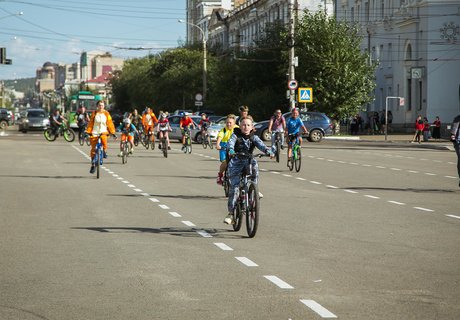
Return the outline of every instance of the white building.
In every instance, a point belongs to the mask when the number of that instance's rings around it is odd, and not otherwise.
[[[405,101],[404,106],[400,106],[397,99],[389,99],[388,108],[393,113],[393,124],[411,130],[417,116],[427,117],[431,123],[438,115],[446,126],[460,111],[460,1],[453,0],[336,0],[336,15],[338,19],[361,26],[363,37],[362,50],[370,50],[372,61],[377,62],[375,101],[367,107],[367,111],[380,111],[385,109],[386,97],[391,96],[403,97]]]

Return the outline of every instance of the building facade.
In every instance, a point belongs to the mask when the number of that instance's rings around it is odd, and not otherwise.
[[[417,116],[427,117],[431,123],[438,115],[446,125],[460,112],[460,6],[459,1],[439,0],[336,0],[336,15],[338,19],[359,26],[363,35],[362,50],[370,52],[372,62],[377,63],[375,98],[374,102],[365,107],[368,113],[381,111],[387,109],[393,113],[393,125],[409,131],[413,129],[413,125]],[[398,100],[386,97],[404,97],[404,106]]]

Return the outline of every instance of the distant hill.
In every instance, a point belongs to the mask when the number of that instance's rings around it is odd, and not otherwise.
[[[22,78],[24,79],[8,80],[4,80],[5,86],[10,88],[13,87],[16,91],[20,92],[24,92],[25,94],[30,93],[35,91],[35,78]]]

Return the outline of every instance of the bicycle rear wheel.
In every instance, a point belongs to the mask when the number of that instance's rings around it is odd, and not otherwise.
[[[207,142],[211,150],[212,148],[213,150],[213,144],[212,143],[209,135],[207,135]]]
[[[47,128],[44,132],[44,136],[46,140],[50,142],[55,141],[57,137],[56,135],[51,128]]]
[[[186,148],[188,153],[190,154],[192,151],[192,145],[190,137],[187,137],[186,144]]]
[[[248,202],[246,218],[246,226],[248,235],[251,239],[255,236],[258,228],[259,218],[259,197],[258,188],[255,183],[251,183],[248,190]]]
[[[288,157],[288,167],[290,171],[292,171],[294,167],[294,159],[292,156],[290,161]],[[293,151],[292,154],[294,153]]]
[[[125,164],[127,163],[128,154],[129,152],[128,148],[128,144],[126,141],[123,146],[122,163]]]
[[[96,176],[98,180],[100,177],[100,164],[102,157],[102,152],[101,150],[97,150],[95,156],[94,161],[95,159],[96,172]]]
[[[299,172],[301,167],[301,149],[299,145],[296,149],[296,156],[294,161],[295,163],[295,168],[296,172]]]
[[[223,177],[223,183],[224,193],[226,197],[228,197],[229,191],[229,182],[227,174],[227,170],[225,170]]]

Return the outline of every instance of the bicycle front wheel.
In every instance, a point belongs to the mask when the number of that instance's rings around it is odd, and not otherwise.
[[[251,183],[248,190],[248,202],[246,218],[246,226],[248,235],[251,239],[255,236],[258,228],[259,218],[259,197],[258,188],[255,183]]]
[[[225,197],[228,197],[229,191],[229,182],[227,174],[227,170],[225,170],[223,178],[223,185]]]
[[[275,154],[276,159],[276,163],[277,161],[279,164],[280,158],[280,153],[281,149],[280,146],[280,142],[281,141],[277,140],[275,145],[276,151],[275,149],[276,155]]]
[[[128,143],[125,142],[123,146],[122,160],[122,164],[126,164],[127,162],[128,154],[129,152],[128,147]]]
[[[161,144],[164,157],[167,158],[168,154],[168,147],[166,141],[165,137],[164,139],[163,137],[162,142]]]
[[[80,131],[78,137],[78,141],[81,147],[82,146],[83,146],[85,142],[85,140],[84,133]]]
[[[298,148],[297,146],[296,156],[294,161],[295,163],[295,168],[296,172],[299,172],[301,167],[301,150],[300,145]]]
[[[69,129],[65,129],[63,133],[64,139],[68,142],[73,142],[75,139],[75,133],[72,129],[68,128]]]
[[[238,231],[241,229],[242,223],[242,211],[239,203],[238,203],[235,209],[234,214],[234,220],[233,229],[234,231]]]
[[[102,157],[101,151],[97,150],[94,160],[95,160],[96,172],[96,176],[98,180],[100,177],[100,163],[101,155]]]
[[[192,151],[192,146],[190,137],[188,137],[186,143],[187,147],[185,148],[187,148],[187,152],[190,154]]]

